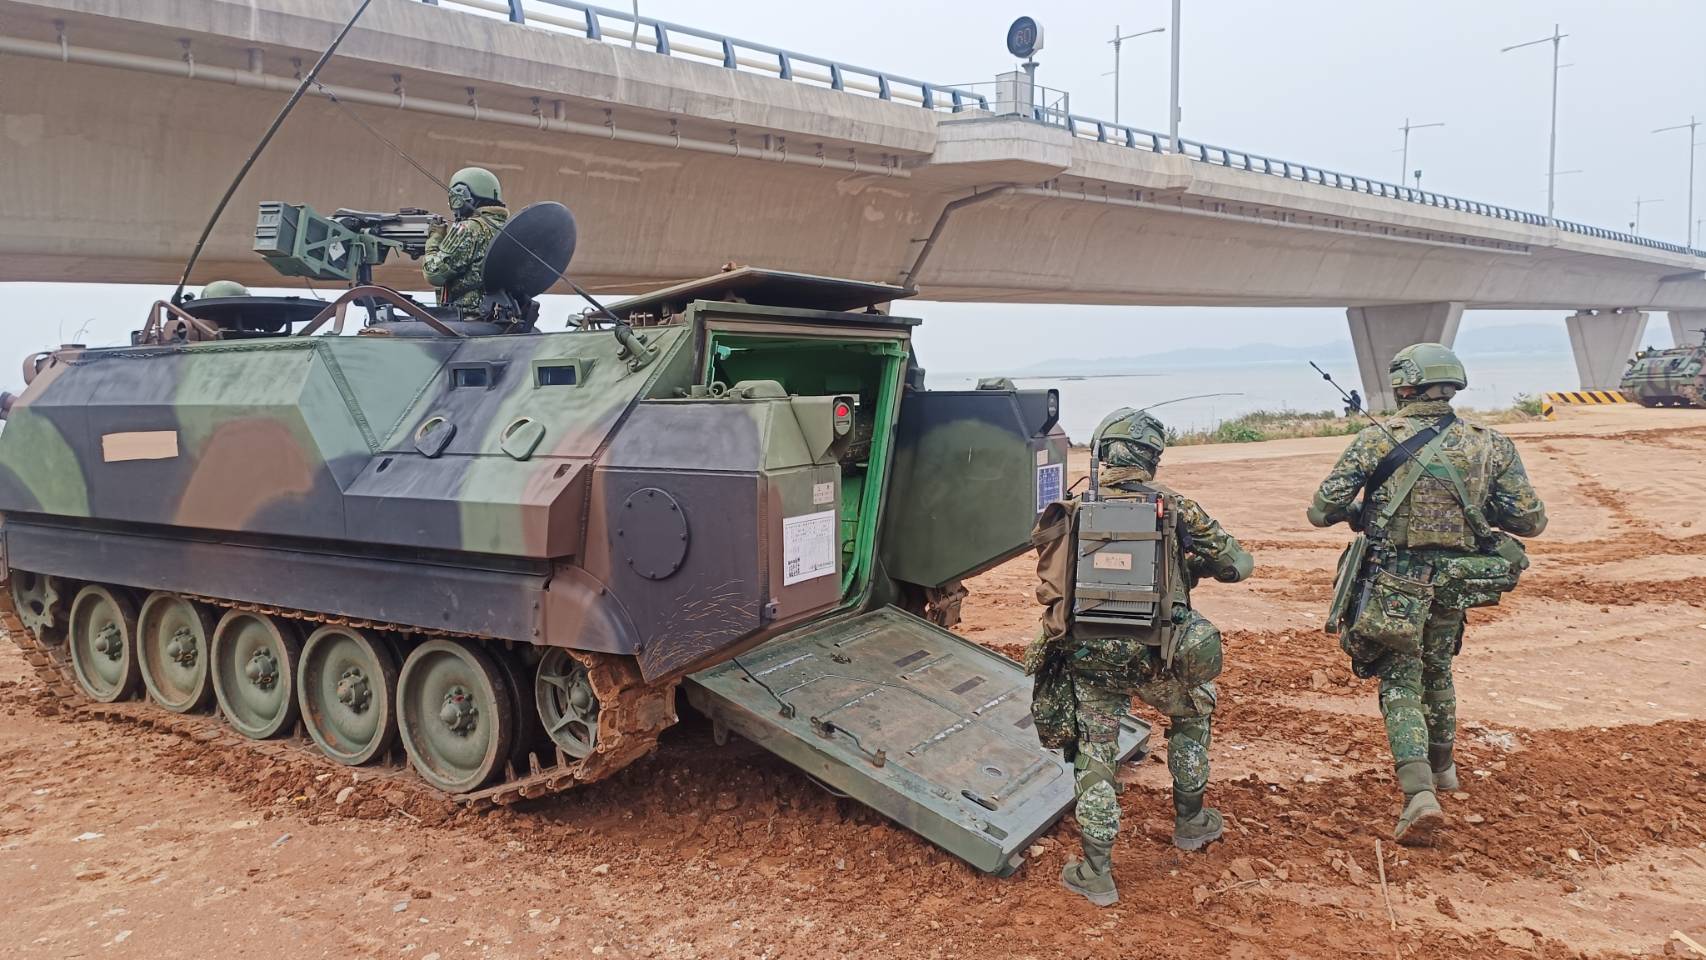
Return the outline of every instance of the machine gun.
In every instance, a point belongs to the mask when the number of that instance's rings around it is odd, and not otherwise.
[[[372,282],[373,268],[384,263],[393,251],[416,260],[424,254],[428,234],[436,224],[445,223],[444,218],[420,208],[404,208],[395,212],[366,212],[340,208],[328,217],[303,204],[266,201],[260,203],[252,248],[283,276],[366,285]]]

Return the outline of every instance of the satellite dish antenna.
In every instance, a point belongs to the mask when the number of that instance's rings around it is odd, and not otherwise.
[[[574,253],[577,239],[577,226],[572,212],[562,204],[552,200],[529,205],[511,218],[495,237],[487,253],[484,270],[484,283],[488,294],[507,294],[516,304],[522,304],[547,291],[561,279]]]

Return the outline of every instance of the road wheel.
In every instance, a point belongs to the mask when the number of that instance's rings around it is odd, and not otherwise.
[[[352,766],[363,764],[387,752],[396,743],[397,731],[394,716],[394,702],[399,670],[395,653],[385,638],[348,627],[329,625],[316,630],[304,644],[297,682],[299,705],[304,724],[322,752],[337,762]]]
[[[397,718],[403,745],[416,771],[432,785],[448,793],[464,793],[480,789],[497,776],[509,759],[516,728],[514,700],[503,672],[489,654],[465,640],[434,639],[415,648],[405,661],[397,683]]]
[[[585,759],[596,750],[599,716],[601,705],[594,691],[588,668],[563,648],[551,648],[542,658],[536,672],[535,694],[539,715],[546,732],[563,753],[574,759]]]
[[[269,739],[289,732],[299,717],[295,683],[303,643],[294,623],[257,612],[228,610],[215,629],[212,647],[212,669],[215,691],[222,713],[237,731],[253,740]]]
[[[72,602],[68,622],[72,662],[79,685],[93,700],[108,703],[132,698],[140,687],[141,678],[136,651],[136,610],[134,604],[121,592],[97,584],[83,587]]]
[[[158,704],[174,713],[187,713],[204,708],[212,695],[212,683],[209,665],[215,618],[206,607],[175,594],[158,592],[148,596],[138,616],[138,649],[142,678],[150,695]]]

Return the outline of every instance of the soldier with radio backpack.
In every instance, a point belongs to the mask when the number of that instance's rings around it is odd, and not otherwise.
[[[1337,635],[1358,677],[1380,679],[1380,705],[1405,804],[1393,834],[1399,842],[1423,845],[1446,822],[1436,794],[1458,788],[1452,753],[1457,719],[1451,661],[1462,645],[1466,609],[1497,604],[1528,564],[1525,548],[1509,533],[1529,538],[1543,532],[1547,522],[1544,505],[1530,483],[1514,444],[1498,431],[1456,417],[1450,399],[1468,384],[1464,367],[1452,351],[1439,343],[1420,343],[1398,352],[1388,370],[1400,406],[1394,419],[1362,429],[1317,491],[1307,517],[1318,528],[1346,521],[1359,534],[1341,558],[1326,630]]]
[[[1044,510],[1032,538],[1039,552],[1037,597],[1044,607],[1041,635],[1027,653],[1027,671],[1036,676],[1032,713],[1043,745],[1064,750],[1075,766],[1076,818],[1080,826],[1083,858],[1068,863],[1061,874],[1064,887],[1103,907],[1118,902],[1110,861],[1120,815],[1115,775],[1120,725],[1135,695],[1168,716],[1167,742],[1175,813],[1174,844],[1184,850],[1199,850],[1222,836],[1222,816],[1203,804],[1209,773],[1210,724],[1222,654],[1219,630],[1191,607],[1190,591],[1204,575],[1230,584],[1249,577],[1253,558],[1195,502],[1153,481],[1166,440],[1162,423],[1143,411],[1122,408],[1105,418],[1092,437],[1090,487],[1082,500],[1057,500]]]

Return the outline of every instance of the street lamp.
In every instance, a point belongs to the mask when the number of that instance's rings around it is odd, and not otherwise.
[[[1635,218],[1631,225],[1633,232],[1638,234],[1642,208],[1644,205],[1653,203],[1664,202],[1663,198],[1645,199],[1638,197],[1635,201]]]
[[[1411,124],[1407,117],[1403,125],[1400,129],[1403,134],[1403,141],[1400,183],[1409,169],[1407,161],[1409,137],[1411,130],[1446,126],[1443,122],[1420,124]]]
[[[1690,122],[1659,129],[1652,132],[1659,133],[1680,130],[1688,130],[1689,151],[1688,170],[1688,205],[1685,214],[1685,224],[1687,231],[1687,246],[1692,247],[1694,238],[1693,234],[1695,146],[1695,131],[1701,124],[1692,114]]]
[[[1159,27],[1127,35],[1121,35],[1120,28],[1116,23],[1114,37],[1109,42],[1113,45],[1115,64],[1113,73],[1114,81],[1114,121],[1117,125],[1120,121],[1120,83],[1121,49],[1123,41],[1143,36],[1165,32],[1166,27]]]
[[[1553,56],[1550,139],[1548,171],[1548,221],[1554,218],[1555,198],[1557,123],[1557,104],[1559,61],[1559,52],[1562,39],[1567,36],[1559,33],[1559,25],[1555,24],[1553,35],[1536,40],[1510,46],[1501,49],[1500,53],[1548,42],[1553,45]]]
[[[1181,0],[1173,0],[1171,10],[1171,60],[1169,114],[1169,142],[1174,153],[1182,152],[1178,140],[1178,133],[1180,118],[1180,98]]]

